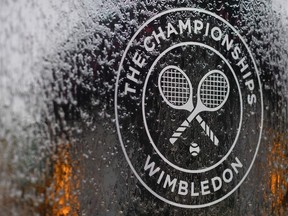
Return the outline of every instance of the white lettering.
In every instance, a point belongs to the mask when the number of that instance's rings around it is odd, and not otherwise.
[[[254,82],[253,80],[249,80],[245,82],[245,85],[248,86],[249,90],[252,91],[253,91],[255,87]]]
[[[211,180],[214,191],[214,192],[219,190],[222,186],[222,179],[219,177],[217,176],[211,179]],[[219,183],[216,183],[217,182]]]
[[[239,59],[239,55],[241,52],[240,48],[237,46],[236,46],[233,51],[232,54],[233,59],[235,60]]]
[[[142,68],[145,63],[145,59],[141,57],[138,53],[137,51],[134,55],[133,59],[132,59],[135,64],[139,67]]]
[[[232,163],[231,166],[237,175],[239,172],[237,168],[242,168],[243,166],[243,165],[237,157],[235,157],[235,159],[237,163]]]
[[[199,20],[195,20],[194,23],[194,33],[197,34],[198,34],[198,31],[201,31],[203,28],[203,22]]]
[[[195,187],[194,182],[191,182],[191,196],[199,196],[199,192],[195,192]]]
[[[155,39],[158,44],[160,43],[160,39],[161,37],[164,41],[166,38],[166,37],[164,33],[164,32],[161,27],[158,27],[159,32],[157,35],[155,31],[152,32],[153,35]]]
[[[178,34],[178,33],[171,23],[168,23],[167,28],[167,38],[170,38],[171,34],[179,35]]]
[[[209,182],[208,180],[204,180],[206,181],[201,181],[200,185],[201,183],[201,191],[202,195],[206,195],[211,193],[209,189],[209,184],[208,186]]]
[[[144,46],[146,50],[146,51],[150,52],[154,50],[155,48],[155,44],[153,41],[150,46],[148,46],[149,40],[150,42],[152,37],[150,36],[148,37],[146,37],[144,41]]]
[[[135,77],[135,76],[140,74],[140,72],[131,66],[129,66],[129,70],[133,73],[130,75],[131,74],[127,74],[127,78],[137,84],[138,82],[138,81]]]
[[[160,184],[163,177],[165,173],[166,172],[162,171],[157,181],[158,184]]]
[[[222,32],[220,28],[218,27],[213,27],[211,31],[211,35],[214,40],[216,41],[220,41],[222,37]]]
[[[249,66],[245,63],[244,62],[246,58],[246,56],[242,58],[237,64],[237,66],[240,66],[241,64],[241,71],[240,69],[241,73],[245,71],[248,67]]]
[[[233,177],[233,175],[232,170],[228,168],[229,169],[224,170],[222,177],[223,177],[224,182],[228,183],[232,181]],[[227,174],[229,174],[229,175],[227,178]]]
[[[255,94],[251,94],[253,95],[248,95],[247,100],[248,100],[248,104],[251,105],[253,105],[255,102],[256,104],[257,98]]]
[[[159,172],[160,168],[158,166],[155,170],[154,168],[155,166],[155,162],[150,163],[150,159],[151,159],[150,155],[148,155],[144,168],[145,171],[149,169],[150,169],[149,174],[149,176],[152,176],[158,172]]]
[[[185,25],[182,20],[179,20],[179,26],[180,34],[183,34],[184,31],[182,30],[186,30],[188,27],[188,32],[191,33],[191,20],[189,19],[187,19]]]
[[[185,181],[180,180],[179,183],[178,194],[181,195],[187,195],[188,193],[188,183]]]
[[[253,74],[249,71],[249,72],[243,75],[243,78],[246,79]]]
[[[168,184],[168,187],[171,187],[172,185],[171,192],[174,192],[176,186],[177,180],[175,177],[171,182],[170,174],[169,176],[167,173],[166,177],[163,187],[164,188],[166,188]]]
[[[221,44],[223,47],[226,43],[226,50],[228,51],[232,48],[233,42],[233,40],[230,40],[229,42],[229,37],[227,33],[224,37],[224,38]]]
[[[137,92],[136,91],[135,89],[129,87],[131,86],[127,83],[125,83],[125,88],[124,92],[126,96],[128,93],[128,92],[133,93]]]

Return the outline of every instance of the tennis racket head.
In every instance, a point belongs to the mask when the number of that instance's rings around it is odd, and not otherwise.
[[[218,110],[224,105],[228,98],[230,91],[230,85],[227,76],[222,72],[218,70],[213,70],[209,72],[201,79],[201,80],[198,86],[197,99],[198,97],[198,103],[201,102],[202,106],[205,111],[216,111]]]
[[[182,71],[179,67],[172,65],[170,65],[166,67],[160,72],[158,79],[158,87],[161,95],[165,102],[171,107],[175,109],[178,109],[192,111],[194,107],[193,106],[193,101],[192,103],[193,95],[193,91],[192,86],[190,80],[183,70]]]

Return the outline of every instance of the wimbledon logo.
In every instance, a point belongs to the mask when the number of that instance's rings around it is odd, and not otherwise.
[[[235,28],[222,18],[210,12],[201,9],[185,8],[179,8],[163,12],[146,21],[134,35],[127,46],[121,61],[117,78],[115,94],[115,110],[117,130],[124,154],[135,175],[142,185],[155,196],[163,201],[172,205],[184,208],[199,208],[209,206],[221,201],[233,193],[242,183],[247,176],[254,162],[259,146],[263,121],[263,107],[261,86],[258,72],[255,62],[247,45]]]

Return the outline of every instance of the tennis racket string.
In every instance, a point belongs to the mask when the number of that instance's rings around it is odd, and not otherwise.
[[[182,73],[178,71],[175,69],[170,69],[166,71],[162,74],[161,81],[161,85],[162,91],[166,99],[172,104],[177,106],[181,106],[187,103],[188,100],[190,96],[190,89],[189,84],[187,80]]]
[[[206,107],[211,108],[215,108],[219,106],[224,100],[227,95],[228,91],[228,85],[227,81],[221,74],[217,73],[214,74],[209,76],[204,80],[204,81],[201,86],[200,93],[200,98],[202,102]]]

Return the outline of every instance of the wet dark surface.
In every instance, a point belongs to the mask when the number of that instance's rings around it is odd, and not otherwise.
[[[93,1],[87,0],[77,3],[66,1],[52,1],[2,2],[0,12],[0,186],[0,213],[4,215],[147,215],[153,214],[166,215],[288,215],[288,89],[287,57],[288,47],[287,39],[288,29],[286,2],[276,1],[215,1],[200,1],[188,3],[184,1],[140,1]],[[116,130],[114,108],[114,92],[117,73],[122,55],[131,37],[146,20],[161,11],[181,6],[203,8],[217,14],[230,22],[244,38],[249,46],[258,66],[263,89],[264,113],[264,123],[259,152],[253,167],[243,185],[226,199],[218,204],[202,209],[182,209],[166,204],[150,194],[135,177],[123,154]]]

